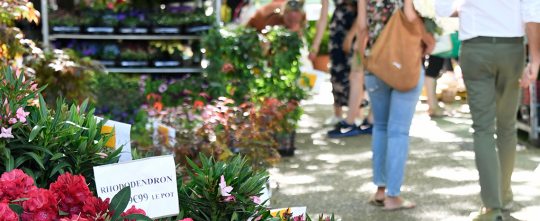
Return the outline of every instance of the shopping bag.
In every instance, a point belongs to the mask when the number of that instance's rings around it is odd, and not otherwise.
[[[449,34],[445,35],[436,36],[436,41],[435,46],[431,54],[437,56],[442,53],[447,53],[451,52],[453,48],[452,43],[451,35]]]
[[[371,50],[371,54],[365,59],[365,68],[394,89],[401,91],[408,91],[416,87],[419,81],[422,55],[422,36],[425,30],[423,23],[420,19],[416,19],[410,23],[402,10],[398,9],[391,17],[375,42]]]

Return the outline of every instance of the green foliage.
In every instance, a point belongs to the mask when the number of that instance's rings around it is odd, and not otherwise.
[[[282,27],[272,27],[266,36],[270,43],[270,49],[268,59],[270,72],[263,77],[257,79],[257,85],[256,90],[257,97],[275,97],[282,101],[294,100],[298,101],[304,99],[306,95],[306,91],[299,85],[298,81],[301,76],[299,60],[302,42],[297,33],[288,31]]]
[[[78,26],[79,24],[79,17],[75,16],[74,15],[64,11],[56,11],[52,13],[50,13],[49,20],[50,26]]]
[[[44,51],[42,59],[36,59],[31,63],[31,67],[36,71],[36,82],[40,85],[48,85],[44,92],[44,96],[47,103],[54,106],[55,102],[59,97],[63,97],[70,101],[79,103],[88,98],[93,102],[96,98],[93,92],[95,83],[96,76],[103,75],[104,71],[101,66],[94,62],[88,57],[79,57],[73,49],[64,49],[62,50],[48,50]]]
[[[208,81],[211,82],[208,89],[210,96],[214,97],[225,96],[234,99],[237,103],[241,103],[247,99],[252,94],[250,89],[255,88],[255,80],[257,76],[262,76],[264,68],[263,48],[261,46],[259,37],[256,31],[257,30],[239,27],[234,29],[218,28],[212,29],[203,39],[203,46],[206,50],[206,56],[210,63],[206,70]],[[225,64],[232,65],[233,70],[228,71],[224,71],[223,68]]]
[[[148,121],[147,113],[139,109],[144,102],[144,97],[139,89],[139,78],[133,76],[117,73],[99,75],[96,79],[95,92],[97,98],[96,103],[96,114],[103,116],[108,119],[128,123],[132,125],[131,130],[133,146],[138,147],[147,147],[152,145],[151,134],[146,128],[146,125]]]
[[[93,185],[94,179],[92,167],[117,162],[120,149],[115,151],[103,146],[109,137],[100,134],[100,129],[105,122],[97,122],[93,114],[94,110],[88,107],[87,100],[79,106],[69,106],[60,98],[56,103],[56,109],[48,110],[44,98],[39,96],[39,104],[35,106],[21,106],[30,113],[26,122],[18,122],[11,127],[14,138],[8,138],[0,139],[0,173],[16,168],[20,168],[33,177],[38,187],[45,187],[54,181],[59,174],[66,172],[83,175]],[[24,86],[22,78],[14,78],[15,74],[8,69],[4,69],[0,78],[8,84],[2,87],[0,99],[7,99],[9,104],[18,100],[13,98],[23,97],[19,104],[24,105],[40,92],[28,93],[28,85]]]
[[[323,34],[323,37],[319,46],[318,56],[319,55],[325,55],[329,54],[329,25],[328,23],[327,26]],[[314,21],[309,21],[305,31],[304,33],[306,33],[305,35],[308,46],[311,47],[316,34],[316,25],[317,21],[316,20]],[[328,21],[330,21],[330,18],[328,18]]]
[[[120,52],[120,58],[125,61],[144,61],[148,60],[148,55],[146,51],[140,49],[136,50],[132,49],[126,49]]]
[[[187,159],[193,170],[187,170],[190,180],[184,183],[179,179],[179,195],[181,210],[185,217],[189,217],[195,220],[201,221],[205,220],[212,221],[247,220],[251,217],[256,217],[265,211],[264,207],[253,202],[251,197],[260,195],[268,180],[268,176],[267,172],[253,170],[246,160],[239,156],[235,156],[226,162],[217,161],[212,158],[208,158],[200,154],[201,166],[196,165],[193,161]],[[226,201],[224,196],[220,195],[220,177],[223,176],[226,185],[232,187],[231,194],[236,200]]]

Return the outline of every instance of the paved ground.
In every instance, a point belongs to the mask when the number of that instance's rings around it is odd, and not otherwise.
[[[448,108],[454,116],[431,120],[425,112],[426,106],[419,103],[417,113],[414,119],[411,134],[410,150],[402,196],[417,203],[418,207],[413,210],[386,212],[365,202],[375,189],[371,181],[371,152],[370,148],[371,136],[363,136],[341,139],[330,139],[326,137],[326,131],[331,128],[323,126],[324,120],[332,114],[331,97],[329,97],[328,85],[322,85],[320,93],[304,103],[305,114],[302,119],[297,134],[296,144],[297,148],[295,157],[285,158],[274,168],[270,169],[273,195],[271,202],[271,207],[307,206],[307,211],[311,215],[322,213],[334,213],[345,221],[355,221],[372,220],[379,221],[394,220],[398,221],[417,220],[470,220],[469,214],[478,210],[481,205],[479,194],[478,175],[475,167],[470,128],[471,121],[467,111],[467,105],[455,104]],[[508,220],[540,220],[540,147],[529,147],[524,143],[519,146],[513,182],[516,203],[513,210],[505,215]]]

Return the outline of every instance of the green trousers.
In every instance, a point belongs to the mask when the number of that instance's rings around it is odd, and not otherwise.
[[[485,207],[499,209],[504,205],[512,201],[511,178],[514,165],[517,142],[516,119],[520,93],[519,80],[523,71],[525,60],[523,38],[502,38],[478,37],[463,42],[460,59],[463,76],[467,91],[467,98],[473,122],[475,160],[479,175],[479,181],[481,188],[481,197]]]

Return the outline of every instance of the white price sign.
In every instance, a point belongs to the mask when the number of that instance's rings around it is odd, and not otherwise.
[[[131,199],[128,208],[134,205],[138,208],[145,210],[147,216],[154,218],[173,216],[179,214],[179,205],[174,158],[171,154],[166,156],[160,156],[125,162],[94,167],[94,172],[98,196],[103,199],[112,197],[123,188],[127,186],[131,186]]]

